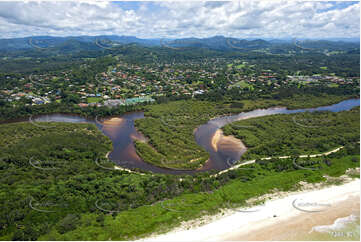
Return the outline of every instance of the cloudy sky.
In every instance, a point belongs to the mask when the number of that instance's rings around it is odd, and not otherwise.
[[[41,35],[64,36],[112,34],[117,35],[129,35],[144,38],[208,37],[218,35],[241,38],[332,38],[336,37],[347,38],[360,37],[360,2],[292,1],[286,1],[270,0],[266,1],[246,0],[226,2],[203,2],[197,1],[183,2],[106,2],[92,1],[82,2],[78,1],[70,2],[61,1],[57,2],[51,1],[34,2],[30,1],[4,2],[0,1],[0,38],[9,38]]]

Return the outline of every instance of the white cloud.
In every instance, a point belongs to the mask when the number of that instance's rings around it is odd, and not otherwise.
[[[347,6],[342,6],[335,2],[270,1],[192,2],[164,2],[146,2],[140,3],[138,8],[123,9],[119,4],[107,2],[0,2],[0,36],[4,38],[29,36],[34,35],[54,35],[58,36],[79,35],[98,35],[103,34],[132,35],[143,38],[170,37],[206,37],[216,35],[221,35],[237,37],[304,37],[311,38],[334,37],[359,37],[360,27],[360,14],[359,3]]]

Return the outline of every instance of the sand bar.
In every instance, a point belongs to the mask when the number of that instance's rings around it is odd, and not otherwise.
[[[211,142],[212,148],[216,151],[218,151],[218,147],[221,146],[223,150],[224,149],[228,149],[237,150],[243,153],[245,152],[247,148],[245,146],[242,142],[242,141],[238,139],[233,136],[226,136],[224,135],[222,130],[220,129],[218,129],[213,136]]]

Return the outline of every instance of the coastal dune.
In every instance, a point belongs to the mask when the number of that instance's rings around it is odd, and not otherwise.
[[[186,222],[180,227],[166,234],[150,237],[143,240],[148,241],[222,241],[245,240],[302,240],[312,229],[315,225],[327,225],[331,224],[338,218],[350,216],[352,214],[359,216],[360,206],[360,180],[356,179],[348,183],[338,186],[335,185],[317,190],[312,190],[293,192],[288,193],[283,197],[274,198],[268,201],[263,205],[253,209],[249,209],[248,212],[242,211],[225,211],[225,215],[218,215],[207,218],[207,224],[197,227],[190,226],[197,223],[194,221]],[[296,201],[302,201],[301,205],[296,206]],[[319,210],[320,206],[324,208]]]

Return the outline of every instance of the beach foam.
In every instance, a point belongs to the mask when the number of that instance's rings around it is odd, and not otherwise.
[[[330,225],[326,225],[314,226],[310,232],[310,233],[314,231],[323,233],[326,232],[335,231],[340,230],[344,228],[349,224],[357,221],[359,217],[356,215],[352,214],[349,216],[341,218],[337,218],[334,222],[334,223]]]

